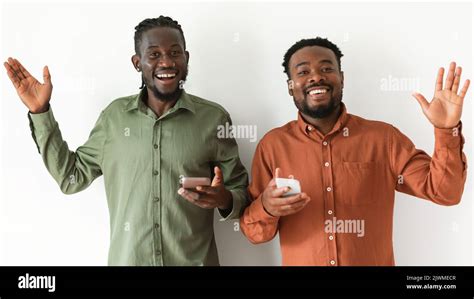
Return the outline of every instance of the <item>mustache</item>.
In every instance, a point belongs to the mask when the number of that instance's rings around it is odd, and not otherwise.
[[[156,69],[154,73],[156,74],[157,73],[164,71],[174,71],[178,73],[180,71],[177,69],[172,67],[168,67],[166,68],[162,68]]]

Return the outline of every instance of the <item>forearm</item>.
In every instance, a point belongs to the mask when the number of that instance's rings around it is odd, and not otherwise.
[[[435,128],[435,146],[432,158],[422,151],[415,149],[409,140],[397,131],[395,135],[392,158],[398,170],[401,175],[397,186],[397,190],[412,195],[430,200],[438,204],[445,205],[453,205],[458,203],[461,199],[466,179],[466,157],[462,151],[464,140],[461,133],[461,128],[460,126],[455,129],[439,129]]]
[[[62,192],[68,194],[76,193],[86,188],[96,177],[100,175],[96,167],[90,167],[89,164],[94,164],[95,160],[87,155],[81,156],[69,150],[67,143],[63,139],[58,124],[55,119],[52,110],[50,109],[44,113],[32,114],[28,115],[33,138],[41,155],[45,165],[49,172],[59,185]]]
[[[448,205],[456,204],[460,202],[463,192],[467,174],[467,161],[463,149],[464,139],[461,133],[461,125],[451,129],[435,129],[435,149],[430,166],[430,180],[438,180],[437,185],[433,191],[433,201],[439,204]]]

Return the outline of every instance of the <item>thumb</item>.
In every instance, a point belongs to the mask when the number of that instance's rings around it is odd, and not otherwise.
[[[276,167],[278,168],[275,169],[274,176],[270,181],[268,184],[269,187],[276,187],[276,183],[275,178],[281,177],[280,176],[280,168]]]
[[[51,84],[51,77],[48,66],[44,66],[43,71],[43,79],[45,84]]]
[[[421,107],[423,111],[426,111],[428,109],[429,105],[429,104],[425,97],[421,94],[417,92],[412,93],[412,95],[416,100],[417,100]]]
[[[279,178],[281,175],[281,169],[278,167],[275,169],[274,178]]]
[[[223,182],[223,176],[222,172],[219,167],[215,166],[214,168],[214,172],[215,174],[211,184],[212,187],[218,186],[222,184]]]

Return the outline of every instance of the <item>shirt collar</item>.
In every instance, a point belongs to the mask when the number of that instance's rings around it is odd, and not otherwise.
[[[146,113],[147,107],[143,100],[143,96],[146,91],[147,93],[146,87],[140,91],[140,93],[132,97],[132,98],[125,107],[124,111],[139,110]],[[189,95],[183,89],[183,91],[180,97],[173,107],[169,112],[175,111],[181,109],[185,109],[195,113],[195,106]]]
[[[345,104],[341,101],[341,113],[333,128],[327,135],[329,135],[333,133],[338,131],[345,126],[349,118],[349,114],[347,112]],[[298,126],[302,132],[303,132],[307,135],[310,133],[315,131],[318,132],[316,128],[312,125],[307,123],[304,119],[300,112],[298,112],[298,117],[297,122]]]

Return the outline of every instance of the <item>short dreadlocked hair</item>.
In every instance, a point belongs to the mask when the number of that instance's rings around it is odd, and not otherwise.
[[[141,45],[143,33],[150,29],[161,27],[165,27],[177,29],[180,33],[183,41],[184,49],[186,49],[186,44],[184,34],[180,24],[176,21],[169,17],[160,15],[158,18],[148,18],[140,22],[135,28],[134,40],[135,44],[135,51],[138,56],[139,54],[139,50]]]
[[[297,42],[288,49],[284,56],[284,60],[282,64],[284,68],[284,74],[285,72],[290,79],[289,66],[289,62],[293,54],[300,49],[311,46],[318,46],[327,48],[333,51],[336,57],[338,63],[339,71],[341,70],[341,58],[343,55],[338,46],[333,43],[325,38],[317,37],[315,38],[307,39],[303,39]]]

